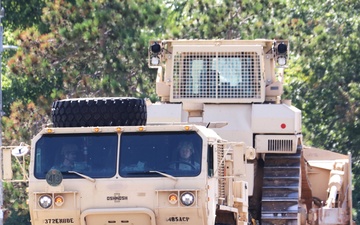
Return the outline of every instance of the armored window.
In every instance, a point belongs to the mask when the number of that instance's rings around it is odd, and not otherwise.
[[[63,134],[53,135],[43,135],[37,142],[35,148],[35,159],[34,176],[39,179],[44,179],[47,172],[51,169],[56,169],[62,172],[64,179],[71,178],[82,178],[79,176],[68,171],[74,171],[95,178],[107,178],[115,176],[116,172],[117,145],[118,135],[116,134]]]
[[[248,99],[245,101],[256,101],[261,99],[261,88],[262,82],[260,62],[260,58],[258,52],[180,52],[174,56],[173,73],[173,99],[199,99],[204,98],[209,99]]]
[[[120,160],[119,169],[121,177],[163,177],[167,175],[176,177],[189,176],[196,176],[200,174],[201,169],[202,139],[196,132],[177,132],[135,133],[122,133],[120,140]]]

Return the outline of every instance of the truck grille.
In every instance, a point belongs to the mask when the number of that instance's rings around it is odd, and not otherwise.
[[[299,140],[299,136],[297,135],[256,135],[255,138],[255,148],[257,153],[295,153],[297,149],[297,147]]]
[[[284,151],[289,152],[287,151],[292,151],[293,145],[293,140],[275,140],[272,139],[268,140],[268,151]]]
[[[261,74],[261,66],[260,57],[257,52],[173,52],[174,57],[173,72],[172,99],[181,101],[181,99],[208,99],[209,102],[217,102],[213,100],[227,101],[243,99],[249,102],[257,102],[262,100],[262,91],[263,80]]]

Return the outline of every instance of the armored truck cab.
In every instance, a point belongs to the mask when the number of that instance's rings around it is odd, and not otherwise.
[[[246,149],[243,143],[230,143],[222,139],[212,130],[202,126],[190,125],[159,125],[152,126],[77,127],[71,128],[45,128],[33,139],[29,183],[29,204],[32,224],[79,224],[83,225],[114,224],[128,225],[133,224],[212,224],[236,220],[232,217],[226,215],[235,212],[242,224],[247,224],[247,184],[242,178],[246,176],[245,164],[247,159],[254,156],[254,149]],[[192,154],[189,162],[183,160],[179,152],[181,147],[190,148]],[[71,165],[63,165],[70,151],[75,162]],[[215,213],[221,209],[225,216],[215,218]],[[233,163],[234,157],[243,162],[234,167]],[[237,190],[228,195],[233,187]],[[235,177],[227,177],[234,173]]]

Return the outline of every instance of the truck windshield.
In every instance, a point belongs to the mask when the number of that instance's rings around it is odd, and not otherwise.
[[[118,138],[118,134],[62,134],[58,135],[45,135],[36,143],[35,156],[35,163],[34,176],[39,179],[44,179],[47,172],[51,169],[57,169],[63,172],[63,178],[79,178],[79,176],[73,173],[68,173],[68,171],[75,171],[93,178],[106,178],[113,177],[116,173],[116,164],[117,154]]]
[[[200,174],[201,169],[202,139],[196,132],[161,132],[145,133],[133,132],[120,134],[114,133],[86,134],[55,134],[42,136],[36,143],[35,148],[34,176],[39,179],[45,179],[47,172],[51,169],[56,169],[62,172],[64,179],[71,178],[82,178],[77,174],[82,174],[91,178],[110,178],[115,176],[117,169],[123,178],[144,177],[166,177],[171,178],[185,176],[196,176]],[[120,154],[120,161],[117,162],[118,154]]]
[[[176,177],[187,176],[196,176],[200,174],[201,165],[202,139],[196,132],[169,132],[141,133],[138,132],[134,133],[122,133],[120,141],[120,166],[119,170],[122,177],[155,177],[164,176],[164,174]]]

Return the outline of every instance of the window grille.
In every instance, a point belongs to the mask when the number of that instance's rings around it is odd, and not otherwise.
[[[249,99],[260,100],[262,95],[261,90],[262,85],[260,55],[256,52],[173,52],[174,56],[173,69],[173,78],[172,97],[174,100],[203,99],[217,99],[221,100],[232,99]]]

